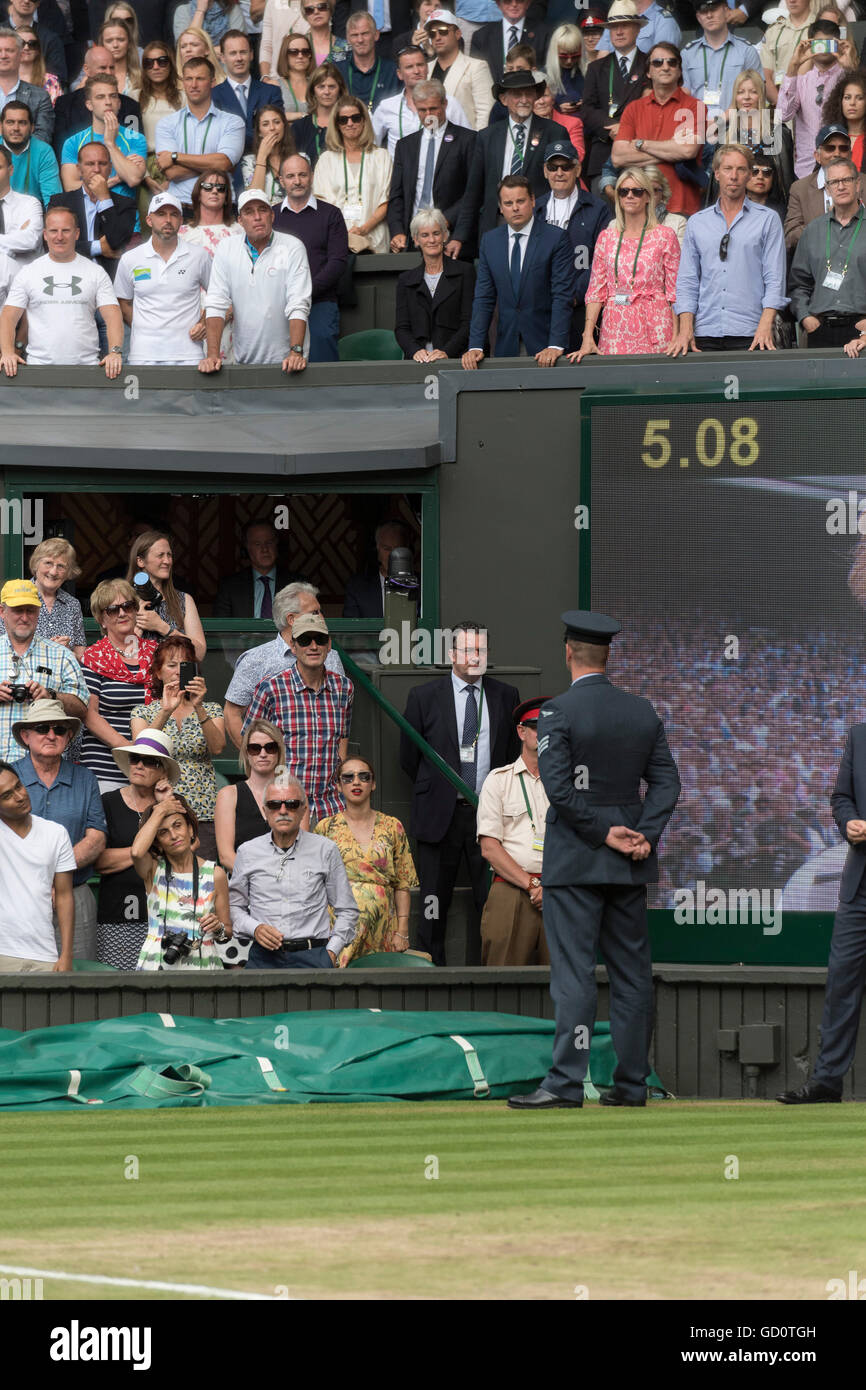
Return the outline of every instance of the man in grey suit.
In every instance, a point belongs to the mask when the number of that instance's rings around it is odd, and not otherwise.
[[[830,803],[838,829],[849,846],[842,874],[838,907],[833,927],[820,1034],[820,1048],[810,1081],[801,1087],[778,1094],[776,1099],[785,1104],[840,1103],[843,1079],[854,1060],[864,989],[864,963],[866,959],[866,796],[866,724],[860,723],[850,728]]]
[[[561,615],[566,625],[566,663],[573,679],[570,690],[541,707],[538,731],[539,772],[550,802],[546,821],[542,877],[545,929],[551,961],[551,992],[557,1017],[552,1066],[541,1086],[532,1094],[512,1097],[507,1104],[514,1109],[579,1108],[583,1103],[583,1087],[596,1011],[595,963],[600,949],[610,980],[610,1028],[617,1060],[613,1089],[602,1100],[606,1105],[645,1106],[653,1016],[652,968],[646,913],[646,883],[658,881],[657,844],[680,795],[680,779],[658,715],[649,701],[616,688],[605,674],[610,639],[620,631],[620,624],[602,614],[574,611]],[[640,798],[641,780],[648,784],[645,799]]]

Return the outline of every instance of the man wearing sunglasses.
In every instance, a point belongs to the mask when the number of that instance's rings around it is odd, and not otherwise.
[[[832,197],[832,211],[817,218],[806,227],[796,249],[790,273],[791,309],[802,331],[808,335],[808,347],[839,347],[859,339],[859,324],[866,316],[866,239],[861,235],[866,213],[859,192],[859,169],[849,157],[837,157],[826,166],[826,185]]]
[[[658,164],[672,188],[668,211],[688,216],[697,211],[700,205],[700,191],[696,185],[681,179],[675,168],[679,162],[696,159],[702,147],[707,114],[703,105],[681,87],[681,60],[678,50],[666,41],[655,45],[649,55],[650,86],[640,98],[629,103],[622,113],[614,140],[611,157],[615,168],[620,169],[649,164]]]
[[[290,772],[306,789],[309,799],[312,823],[343,810],[337,779],[337,766],[347,756],[354,692],[352,681],[326,668],[326,659],[330,650],[330,638],[326,622],[319,613],[297,615],[292,626],[291,645],[297,660],[291,669],[261,683],[256,689],[246,715],[242,732],[256,719],[264,719],[280,728],[286,740],[286,763]]]
[[[755,160],[751,150],[740,144],[720,145],[712,162],[720,192],[717,202],[688,220],[677,279],[675,312],[679,317],[678,330],[665,352],[674,357],[691,351],[774,350],[773,333],[776,313],[789,303],[785,292],[786,264],[783,229],[777,212],[746,199],[746,186]]]
[[[252,151],[255,137],[255,116],[261,106],[270,105],[284,109],[283,93],[277,86],[254,78],[251,73],[253,50],[250,38],[239,30],[230,29],[223,36],[220,47],[223,65],[228,76],[212,89],[212,102],[219,109],[240,117],[245,121],[246,131],[245,152]]]
[[[57,699],[34,700],[12,724],[12,735],[25,753],[11,766],[28,793],[33,814],[64,827],[70,837],[77,866],[73,876],[74,929],[73,954],[77,959],[90,960],[96,959],[96,899],[87,884],[94,863],[105,847],[107,826],[96,777],[89,769],[63,756],[81,728],[81,721],[67,715]]]
[[[851,140],[847,129],[841,125],[824,125],[818,133],[814,154],[815,162],[814,170],[804,178],[798,179],[790,186],[787,213],[784,220],[784,227],[786,248],[791,251],[796,247],[805,228],[810,222],[831,210],[833,205],[832,195],[826,185],[826,166],[837,158],[851,157]],[[859,182],[861,201],[866,202],[866,180],[861,173]]]
[[[359,914],[337,844],[300,828],[308,803],[303,785],[291,774],[265,789],[264,813],[271,832],[241,844],[237,852],[229,886],[232,922],[235,938],[252,939],[247,969],[300,969],[334,968],[340,951],[354,939]]]
[[[21,717],[27,702],[48,698],[60,701],[66,715],[80,721],[84,719],[89,699],[89,692],[78,663],[70,652],[56,643],[34,636],[42,604],[38,591],[32,580],[16,579],[7,581],[0,591],[0,612],[6,640],[0,642],[0,757],[9,762],[19,757],[19,745],[13,734],[12,723]],[[27,700],[14,699],[13,687],[25,686],[28,693]]]
[[[99,75],[114,76],[114,61],[108,50],[99,44],[87,49],[83,62],[83,81],[80,87],[58,98],[54,110],[54,124],[53,147],[59,159],[66,141],[74,132],[86,128],[90,122],[90,113],[86,105],[86,82],[91,77]],[[141,114],[139,102],[125,95],[121,95],[118,121],[126,130],[141,132]]]
[[[460,50],[461,30],[454,17],[446,10],[436,9],[427,20],[425,29],[435,56],[429,67],[427,75],[443,82],[449,99],[458,102],[473,130],[479,131],[486,128],[493,106],[492,75],[486,62],[481,58],[468,56]],[[449,113],[449,119],[456,119]]]
[[[579,179],[581,168],[579,154],[568,141],[557,141],[546,148],[544,171],[551,190],[535,202],[535,219],[566,231],[572,246],[576,276],[574,291],[575,300],[571,318],[570,349],[577,350],[582,340],[585,323],[585,300],[596,242],[600,233],[613,219],[613,211],[608,202],[581,189]]]
[[[22,40],[11,28],[0,28],[0,109],[11,99],[23,101],[30,109],[33,120],[33,131],[36,138],[46,142],[51,142],[55,119],[49,95],[44,89],[23,81],[19,77]]]

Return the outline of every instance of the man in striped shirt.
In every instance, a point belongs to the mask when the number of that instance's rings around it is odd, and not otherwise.
[[[337,814],[344,808],[337,782],[337,767],[347,754],[354,690],[350,679],[324,667],[330,647],[330,638],[326,622],[319,613],[302,613],[295,618],[291,635],[291,646],[297,658],[295,667],[257,685],[242,728],[244,733],[254,719],[265,719],[277,725],[283,732],[286,742],[286,763],[289,775],[298,779],[305,790],[310,804],[311,825],[323,817]]]

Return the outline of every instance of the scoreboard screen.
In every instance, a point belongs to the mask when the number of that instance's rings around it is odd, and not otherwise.
[[[623,622],[607,669],[614,682],[651,700],[662,717],[684,782],[682,798],[662,842],[660,885],[650,890],[651,907],[725,912],[745,892],[769,911],[834,911],[845,848],[831,816],[830,797],[848,726],[866,718],[866,402],[851,395],[729,400],[717,397],[585,395],[582,405],[582,502],[589,507],[589,545],[582,548],[582,602]]]

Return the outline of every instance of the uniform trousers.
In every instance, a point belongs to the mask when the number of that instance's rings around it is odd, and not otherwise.
[[[551,962],[545,936],[542,912],[532,904],[528,893],[513,884],[495,880],[491,886],[481,919],[481,964],[487,966],[504,966],[547,965]]]
[[[466,856],[476,911],[479,917],[487,896],[489,878],[488,867],[481,854],[477,841],[475,809],[466,802],[458,801],[447,830],[441,841],[434,843],[417,839],[415,861],[419,877],[421,910],[418,932],[418,948],[430,954],[434,965],[445,966],[445,937],[448,912],[462,857]],[[470,929],[466,964],[477,965],[480,961],[480,938],[476,919]]]
[[[626,1099],[637,1100],[645,1098],[653,1023],[653,994],[651,952],[647,926],[645,887],[602,885],[543,887],[544,923],[551,964],[551,995],[554,1004],[556,1025],[552,1066],[541,1087],[566,1099],[581,1100],[597,1006],[596,965],[599,950],[609,976],[611,1036],[617,1059],[613,1082]]]
[[[866,877],[854,899],[847,903],[840,903],[836,913],[830,949],[824,1006],[820,1033],[821,1045],[812,1080],[841,1093],[843,1077],[853,1064],[866,976]]]

